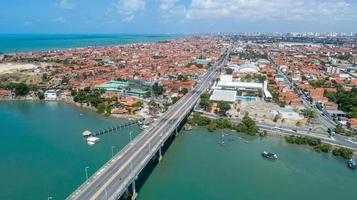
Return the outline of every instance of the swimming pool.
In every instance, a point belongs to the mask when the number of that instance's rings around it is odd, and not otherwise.
[[[256,101],[256,98],[254,97],[248,97],[238,96],[237,95],[236,100],[239,100],[243,102],[249,102]]]

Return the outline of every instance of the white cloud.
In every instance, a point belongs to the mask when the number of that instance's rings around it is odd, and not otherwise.
[[[127,23],[131,22],[134,18],[134,15],[129,15],[125,17],[122,21]]]
[[[249,20],[290,20],[288,21],[301,20],[317,21],[326,20],[350,20],[357,19],[356,9],[357,5],[352,5],[343,0],[267,0],[192,0],[191,4],[188,8],[185,14],[185,19],[208,19],[231,18],[235,18]]]
[[[180,4],[178,4],[179,2],[179,0],[161,0],[161,2],[159,6],[160,18],[161,22],[169,22],[173,20],[177,17],[181,16],[185,16],[186,11],[186,7]]]
[[[177,0],[162,0],[160,5],[159,6],[160,10],[165,11],[169,10],[173,8],[174,8],[175,4],[179,1]]]
[[[66,21],[67,20],[63,17],[58,17],[52,20],[55,22],[58,23],[65,23]]]
[[[114,12],[115,12],[120,15],[124,16],[123,22],[131,22],[134,18],[136,13],[145,9],[146,2],[144,1],[146,0],[119,0],[117,3],[113,4],[113,6],[107,10],[106,15],[108,15]]]
[[[25,26],[29,26],[33,24],[32,21],[25,21],[24,24]]]
[[[72,0],[61,0],[56,4],[58,8],[63,9],[70,10],[75,8],[76,6],[75,4],[70,1]]]

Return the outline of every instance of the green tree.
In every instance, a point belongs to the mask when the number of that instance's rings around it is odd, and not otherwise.
[[[217,106],[219,109],[219,114],[222,115],[226,115],[226,113],[231,107],[228,103],[223,101],[219,101],[217,104]]]
[[[43,92],[39,91],[36,93],[38,98],[41,100],[43,100],[45,97]]]
[[[157,84],[159,83],[155,83],[152,87],[152,92],[153,90],[154,95],[159,96],[157,95],[162,95],[164,91],[164,88],[161,86]]]
[[[61,83],[63,84],[67,84],[69,81],[69,80],[65,75],[62,79]]]
[[[180,74],[179,76],[178,74],[177,80],[184,81],[184,82],[188,80],[188,77],[186,76],[184,76]]]
[[[11,83],[6,86],[6,89],[9,89],[14,90],[16,96],[24,96],[28,94],[30,90],[28,86],[24,83]]]
[[[332,152],[334,156],[339,156],[346,159],[351,159],[353,155],[353,152],[351,150],[344,148],[336,148],[338,149],[334,149]]]
[[[315,118],[316,114],[314,110],[310,108],[306,108],[308,109],[303,109],[301,110],[301,114],[303,114],[303,116],[308,118],[311,119]]]
[[[180,93],[184,95],[188,93],[188,89],[186,88],[182,88],[180,91]]]
[[[249,135],[255,135],[259,132],[259,128],[257,127],[255,122],[247,115],[245,115],[241,123],[235,127],[238,132],[242,132],[245,133]]]
[[[229,68],[225,68],[226,74],[230,74],[228,75],[233,74],[233,69]]]
[[[71,96],[73,97],[77,95],[78,93],[78,91],[76,90],[71,90]]]

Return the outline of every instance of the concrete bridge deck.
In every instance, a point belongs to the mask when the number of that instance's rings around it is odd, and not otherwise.
[[[136,137],[132,142],[127,145],[117,154],[94,174],[74,192],[66,199],[86,200],[103,199],[118,199],[127,191],[130,186],[132,187],[132,196],[134,199],[137,195],[135,189],[135,181],[140,172],[144,169],[148,162],[157,154],[161,160],[161,148],[166,141],[175,131],[185,117],[190,113],[203,92],[208,88],[211,82],[217,75],[219,68],[226,63],[230,51],[230,49],[220,62],[211,67],[198,83],[195,88],[184,96],[166,111],[164,115],[162,116],[146,130]]]

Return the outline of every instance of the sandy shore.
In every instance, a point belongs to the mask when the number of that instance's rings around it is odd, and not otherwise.
[[[28,64],[14,63],[1,63],[0,66],[0,74],[11,73],[18,72],[16,71],[23,70],[27,70],[34,69],[38,67],[42,67],[42,65],[41,64],[37,65],[33,64],[26,63]]]

